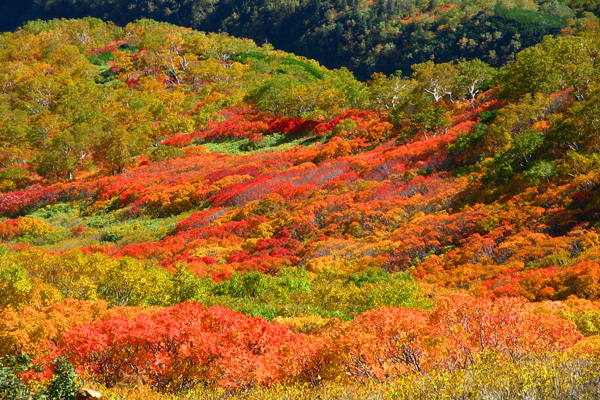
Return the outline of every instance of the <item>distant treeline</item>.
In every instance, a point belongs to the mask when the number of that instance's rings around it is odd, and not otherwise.
[[[122,25],[141,18],[149,18],[210,32],[226,32],[236,36],[248,37],[260,44],[267,42],[280,49],[316,59],[329,68],[348,67],[360,79],[366,80],[373,72],[393,73],[398,70],[410,75],[410,65],[431,60],[438,62],[478,58],[492,65],[502,65],[520,50],[540,42],[543,36],[557,33],[565,29],[574,29],[596,18],[600,8],[596,2],[580,0],[467,0],[463,1],[419,0],[309,0],[301,2],[296,0],[269,1],[265,0],[4,0],[0,6],[0,29],[6,31],[13,30],[30,20],[37,19],[96,17]]]

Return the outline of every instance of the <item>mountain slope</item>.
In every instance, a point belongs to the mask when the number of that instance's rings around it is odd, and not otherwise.
[[[598,217],[598,47],[600,31],[591,25],[576,34],[547,39],[521,52],[505,67],[497,70],[480,61],[415,64],[413,77],[376,75],[366,84],[356,81],[348,70],[328,70],[314,61],[226,35],[208,34],[147,20],[121,28],[93,19],[32,22],[19,31],[1,35],[0,142],[0,240],[0,351],[3,389],[54,391],[66,357],[83,379],[117,394],[131,384],[136,395],[157,398],[197,390],[200,396],[264,387],[275,399],[287,390],[318,391],[320,381],[357,388],[356,399],[371,391],[422,399],[432,394],[429,380],[445,380],[441,390],[472,390],[480,398],[503,379],[522,393],[520,371],[529,367],[540,390],[565,396],[598,390],[593,375],[598,353],[600,279]],[[561,385],[558,389],[535,374],[545,367]],[[42,365],[23,374],[24,365],[33,358]],[[369,378],[387,383],[360,385]]]

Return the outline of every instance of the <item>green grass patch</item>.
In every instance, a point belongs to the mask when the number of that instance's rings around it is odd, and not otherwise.
[[[318,138],[312,137],[295,137],[291,135],[277,134],[265,136],[263,143],[259,144],[251,144],[248,139],[238,139],[219,142],[204,142],[200,144],[211,152],[217,152],[222,154],[235,155],[254,154],[264,152],[278,152],[292,149],[298,146],[303,146],[308,147],[313,145],[318,142]]]

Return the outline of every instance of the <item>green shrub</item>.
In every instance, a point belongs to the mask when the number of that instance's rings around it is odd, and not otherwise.
[[[0,399],[23,400],[30,398],[31,392],[27,386],[23,384],[19,378],[16,375],[14,370],[4,365],[2,359],[0,359]]]
[[[164,146],[162,145],[155,148],[151,153],[149,157],[151,161],[156,162],[164,161],[166,160],[178,158],[184,158],[185,154],[182,149],[176,147],[170,146]]]
[[[81,385],[77,381],[77,377],[75,373],[74,367],[63,358],[59,358],[54,363],[54,371],[55,375],[46,389],[46,398],[49,400],[74,400],[77,393]]]

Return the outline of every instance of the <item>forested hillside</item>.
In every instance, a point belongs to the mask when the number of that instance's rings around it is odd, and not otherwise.
[[[314,61],[223,34],[204,33],[146,19],[121,27],[94,18],[32,22],[0,39],[0,399],[71,399],[80,385],[92,386],[110,399],[311,398],[487,399],[491,398],[594,399],[600,391],[600,167],[600,25],[594,20],[523,50],[503,68],[495,68],[478,59],[448,63],[423,62],[413,65],[410,76],[376,74],[364,84],[346,69],[330,70]]]
[[[478,58],[498,67],[513,59],[518,51],[540,42],[545,35],[574,30],[595,20],[600,11],[599,2],[591,0],[378,0],[287,1],[250,0],[4,0],[0,8],[0,30],[12,30],[32,19],[98,17],[122,26],[139,18],[150,18],[208,32],[226,32],[235,36],[251,38],[260,44],[271,43],[277,48],[315,59],[330,68],[348,67],[360,80],[367,80],[375,71],[390,74],[400,70],[409,75],[412,64],[429,61],[444,62]]]

